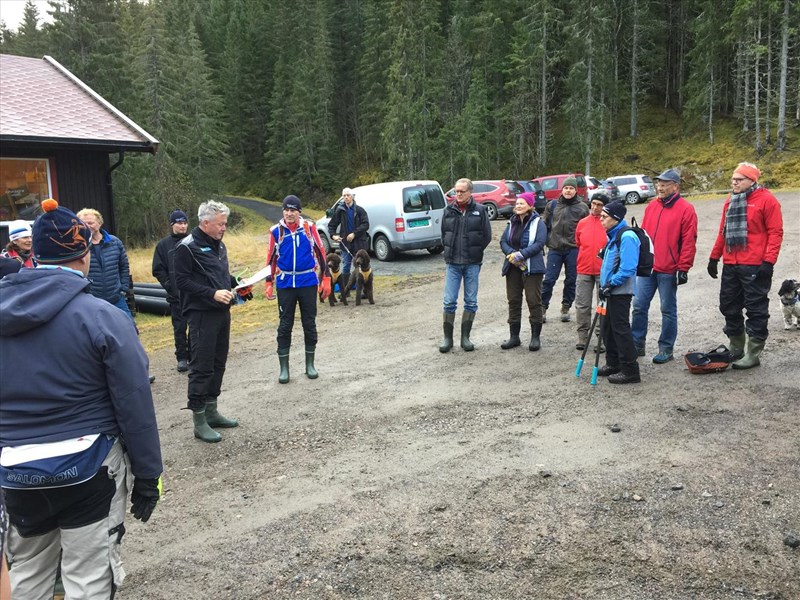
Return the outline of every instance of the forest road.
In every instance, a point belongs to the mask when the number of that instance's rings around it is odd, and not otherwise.
[[[679,334],[674,362],[654,366],[660,318],[657,300],[652,303],[648,356],[641,359],[641,385],[589,385],[590,366],[576,378],[575,324],[553,319],[544,326],[539,353],[523,347],[503,352],[498,345],[509,335],[498,239],[504,223],[497,221],[481,274],[479,309],[473,332],[474,352],[439,353],[443,270],[404,279],[376,298],[376,305],[319,307],[316,381],[303,375],[303,345],[299,322],[295,326],[290,383],[279,385],[274,324],[233,339],[219,406],[224,414],[241,419],[238,429],[221,430],[223,442],[209,445],[194,439],[186,403],[186,375],[174,372],[174,357],[168,349],[153,354],[154,393],[165,462],[164,495],[148,524],[129,518],[122,551],[128,576],[117,596],[120,600],[235,599],[605,599],[797,599],[800,592],[800,549],[789,547],[790,533],[800,531],[800,404],[799,395],[800,329],[784,331],[777,291],[782,279],[800,279],[800,193],[782,193],[785,236],[770,295],[770,334],[759,368],[708,375],[690,375],[680,356],[726,341],[718,308],[719,280],[711,280],[705,269],[722,211],[722,199],[694,202],[699,216],[698,253],[688,284],[679,288]],[[627,213],[641,219],[644,206],[632,206]],[[558,284],[553,303],[557,305],[563,289]]]

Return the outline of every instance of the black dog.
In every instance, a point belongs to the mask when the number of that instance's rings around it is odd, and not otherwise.
[[[347,306],[346,295],[344,290],[345,284],[343,273],[341,270],[341,256],[332,252],[327,255],[326,261],[331,275],[331,292],[328,298],[330,306],[335,306],[337,303],[334,292],[336,283],[338,283],[340,288],[340,298],[343,304]],[[320,302],[325,302],[320,293]]]
[[[347,306],[346,297],[355,282],[356,285],[356,306],[360,306],[363,294],[365,294],[370,304],[374,304],[373,285],[373,274],[370,265],[370,258],[367,250],[361,249],[356,252],[353,261],[353,269],[350,275],[350,279],[342,296],[341,301]]]

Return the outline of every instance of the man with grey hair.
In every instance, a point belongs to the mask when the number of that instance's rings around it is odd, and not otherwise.
[[[238,421],[224,417],[218,411],[217,406],[228,353],[230,333],[230,305],[235,302],[236,292],[232,291],[237,282],[229,271],[226,247],[222,241],[230,212],[227,205],[210,200],[200,205],[198,212],[199,225],[175,247],[174,274],[176,287],[180,293],[181,308],[189,326],[190,356],[188,383],[188,408],[193,411],[194,437],[206,442],[220,442],[221,436],[214,428],[238,427]],[[250,290],[241,290],[240,295],[246,294]]]
[[[467,352],[475,349],[469,338],[476,313],[479,277],[484,251],[491,241],[492,233],[490,221],[483,205],[476,203],[472,196],[473,185],[471,180],[463,178],[457,181],[454,187],[456,200],[445,208],[442,224],[442,241],[446,266],[446,274],[443,304],[443,326],[444,336],[439,346],[439,351],[443,353],[449,352],[453,345],[454,323],[459,291],[462,281],[464,289],[463,296],[464,308],[461,324],[461,348]]]

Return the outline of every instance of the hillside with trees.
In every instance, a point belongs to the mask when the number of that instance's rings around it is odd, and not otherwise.
[[[123,238],[142,242],[157,234],[164,215],[175,206],[191,206],[209,194],[229,192],[275,197],[291,191],[325,202],[342,186],[394,179],[431,178],[446,186],[462,175],[474,178],[525,177],[568,170],[608,175],[607,168],[638,169],[636,147],[692,140],[687,151],[720,156],[719,142],[732,147],[733,162],[749,158],[799,166],[795,148],[800,120],[800,7],[791,0],[310,0],[264,2],[252,0],[51,0],[47,24],[30,2],[17,32],[2,26],[0,52],[36,57],[50,54],[163,143],[155,157],[129,157],[114,179]],[[665,138],[641,139],[649,123],[660,123]],[[697,169],[711,188],[715,166]]]

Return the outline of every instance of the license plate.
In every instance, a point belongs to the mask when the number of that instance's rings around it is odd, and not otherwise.
[[[409,228],[424,227],[430,225],[430,221],[429,217],[424,219],[421,219],[410,221],[408,223]]]

